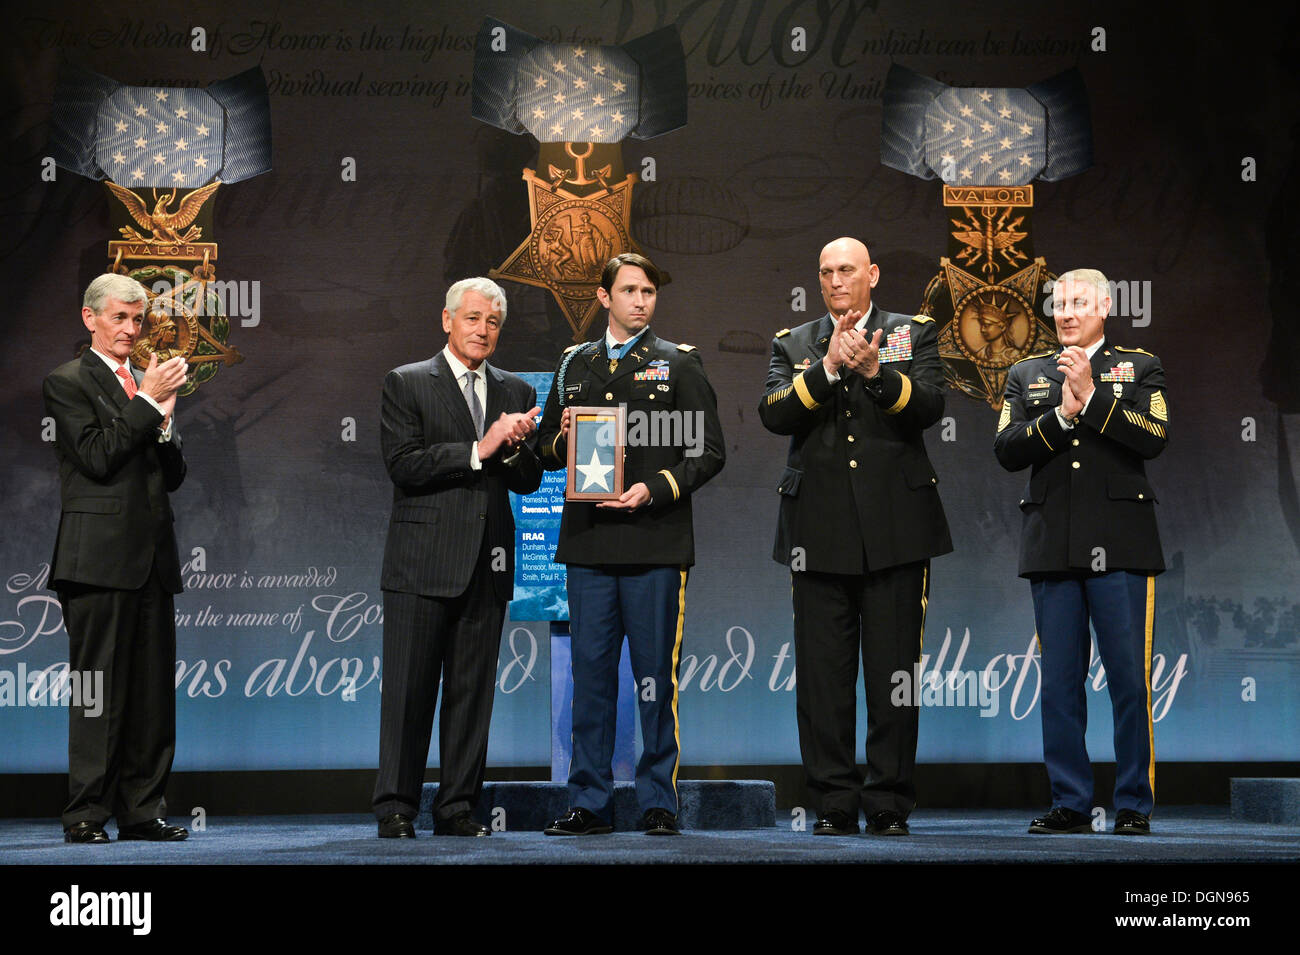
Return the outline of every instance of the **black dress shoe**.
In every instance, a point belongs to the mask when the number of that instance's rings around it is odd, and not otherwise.
[[[1055,807],[1043,816],[1032,820],[1028,832],[1040,834],[1061,834],[1090,833],[1092,829],[1092,821],[1090,815],[1061,807]]]
[[[477,822],[472,819],[469,812],[465,811],[457,814],[448,819],[435,821],[434,834],[467,837],[486,837],[490,835],[488,827]]]
[[[571,808],[565,816],[553,821],[544,831],[544,835],[567,836],[579,836],[613,833],[613,827],[585,808]]]
[[[64,830],[65,843],[86,844],[108,844],[110,840],[101,823],[82,821]]]
[[[846,813],[831,809],[818,819],[814,827],[814,835],[822,836],[858,834],[859,830],[856,818],[852,818]]]
[[[118,841],[157,841],[164,842],[183,841],[189,836],[188,830],[182,827],[168,825],[164,819],[158,818],[129,826],[119,826],[118,835]]]
[[[648,835],[680,835],[680,830],[675,815],[665,809],[659,808],[652,808],[644,813],[638,826]]]
[[[1151,830],[1148,816],[1132,809],[1120,809],[1117,813],[1114,828],[1114,833],[1124,835],[1149,835]]]
[[[416,833],[410,818],[399,813],[391,813],[378,822],[378,837],[394,839],[416,839]]]
[[[886,836],[905,836],[910,835],[910,830],[904,817],[895,810],[881,810],[868,817],[867,830],[870,834]]]

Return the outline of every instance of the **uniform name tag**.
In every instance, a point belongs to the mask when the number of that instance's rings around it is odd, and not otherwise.
[[[910,335],[910,325],[905,325],[896,329],[888,335],[883,346],[879,350],[878,360],[882,363],[909,360],[912,356],[912,345]]]

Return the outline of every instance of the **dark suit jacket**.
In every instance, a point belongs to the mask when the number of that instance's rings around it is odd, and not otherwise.
[[[945,381],[933,318],[886,312],[873,305],[866,328],[867,337],[883,327],[879,392],[867,389],[861,376],[843,369],[840,382],[829,383],[821,365],[835,324],[829,314],[774,337],[765,393],[758,412],[767,430],[791,437],[786,467],[779,482],[780,510],[773,558],[783,564],[814,572],[856,574],[917,561],[952,551],[952,542],[937,488],[937,477],[924,447],[923,432],[943,414]],[[894,356],[885,350],[893,334]]]
[[[504,549],[505,569],[492,574],[497,598],[505,602],[513,596],[515,544],[513,516],[506,490],[529,494],[539,487],[542,471],[535,452],[536,434],[506,463],[497,455],[484,462],[481,471],[470,468],[470,451],[476,437],[466,400],[441,350],[434,358],[396,368],[387,374],[383,387],[381,413],[381,444],[386,467],[395,487],[382,569],[381,586],[384,590],[451,598],[464,592],[478,561],[481,546]],[[500,414],[524,412],[535,406],[536,390],[520,378],[484,363],[479,368],[486,373],[485,431]]]
[[[157,442],[162,415],[141,396],[128,400],[120,382],[97,355],[87,350],[82,357],[59,366],[45,379],[43,389],[45,408],[56,424],[55,452],[60,464],[61,515],[51,567],[50,585],[68,582],[112,589],[137,589],[143,586],[156,559],[161,585],[173,594],[182,591],[181,576],[168,493],[179,487],[187,471],[176,426],[168,443]]]
[[[724,467],[725,452],[714,392],[704,372],[698,351],[692,346],[659,340],[649,328],[611,374],[605,339],[568,349],[563,389],[568,393],[562,406],[557,371],[538,432],[543,466],[552,471],[567,465],[567,446],[560,438],[561,414],[565,406],[627,406],[629,441],[624,458],[624,489],[643,481],[652,495],[652,504],[629,513],[598,509],[594,501],[567,502],[564,507],[555,562],[591,566],[607,564],[694,565],[692,494]],[[664,437],[663,423],[674,419],[650,417],[663,412],[675,413],[682,429],[667,440],[649,441],[652,428],[658,438]],[[687,417],[700,454],[687,455],[685,442],[673,443],[674,437],[686,438]],[[637,419],[643,422],[642,439],[632,440]],[[667,378],[661,377],[663,365],[648,369],[650,362],[666,362]]]
[[[1026,578],[1037,574],[1115,570],[1156,573],[1165,569],[1154,511],[1156,497],[1146,477],[1144,461],[1158,455],[1167,444],[1168,422],[1164,375],[1159,360],[1148,352],[1106,344],[1092,358],[1095,392],[1075,428],[1063,429],[1055,412],[1061,401],[1062,373],[1056,369],[1059,352],[1026,358],[1012,366],[1008,374],[995,450],[999,462],[1010,472],[1031,466],[1031,477],[1019,501],[1023,516],[1019,573]]]

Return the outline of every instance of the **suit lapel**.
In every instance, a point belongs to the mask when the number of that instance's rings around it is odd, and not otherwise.
[[[429,367],[435,398],[442,403],[451,416],[458,430],[462,432],[467,440],[472,440],[476,435],[474,426],[465,397],[443,354],[439,352],[430,362]],[[489,420],[485,417],[485,430]],[[492,390],[489,386],[488,390],[489,396]]]
[[[485,430],[503,413],[507,410],[507,394],[503,377],[497,369],[484,362],[479,369],[485,373],[486,391],[486,399],[484,425]]]
[[[828,312],[822,319],[807,350],[816,361],[820,361],[828,351],[830,338],[834,328],[834,320]]]
[[[117,410],[123,409],[129,400],[120,380],[97,354],[88,349],[82,356],[82,367],[90,376],[106,395],[108,399]]]

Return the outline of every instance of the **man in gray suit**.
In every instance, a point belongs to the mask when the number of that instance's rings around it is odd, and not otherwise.
[[[518,377],[488,364],[507,314],[503,290],[487,278],[468,278],[450,286],[441,318],[448,345],[435,357],[389,371],[383,384],[380,444],[395,489],[381,577],[384,604],[383,673],[379,770],[373,800],[380,838],[413,838],[440,680],[443,688],[439,746],[441,771],[434,807],[435,835],[486,836],[489,829],[470,818],[482,787],[499,643],[506,603],[513,595],[514,523],[507,492],[531,493],[539,487],[542,469],[535,452],[536,390]]]

